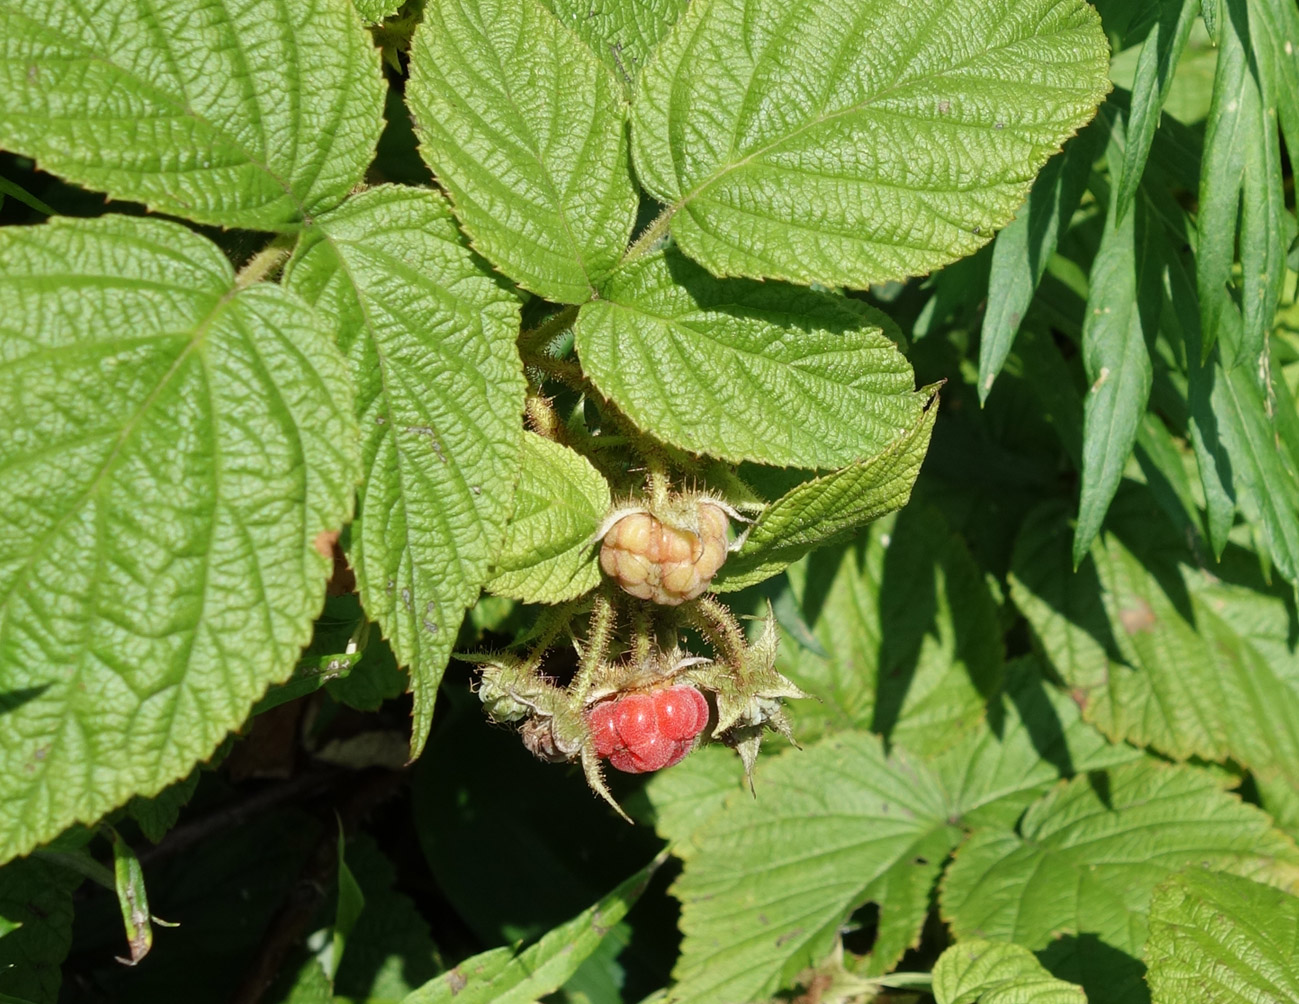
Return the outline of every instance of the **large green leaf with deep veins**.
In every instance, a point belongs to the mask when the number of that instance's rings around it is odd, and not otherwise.
[[[42,168],[117,198],[136,200],[158,210],[207,223],[270,230],[287,229],[342,200],[363,177],[381,130],[384,87],[377,53],[349,0],[167,0],[109,0],[88,4],[73,0],[0,0],[0,147],[35,157]]]
[[[977,828],[960,848],[942,883],[941,906],[955,936],[1012,941],[1039,952],[1055,975],[1081,983],[1093,999],[1122,1004],[1146,1000],[1138,956],[1146,938],[1148,905],[1153,888],[1178,869],[1201,864],[1291,887],[1299,881],[1299,850],[1260,810],[1223,791],[1218,780],[1207,772],[1146,759],[1100,774],[1076,777],[1031,806],[1015,830],[999,827]]]
[[[241,722],[268,684],[289,676],[321,604],[328,565],[313,543],[348,518],[359,473],[351,387],[341,358],[302,299],[272,285],[236,290],[231,267],[216,246],[176,224],[118,216],[0,231],[0,521],[0,689],[6,713],[0,748],[0,859],[23,853],[76,821],[93,821],[134,794],[152,795],[186,774]]]
[[[602,289],[602,298],[581,308],[576,325],[576,343],[584,369],[599,389],[639,426],[678,447],[728,460],[811,467],[840,467],[876,456],[916,426],[930,393],[915,391],[911,367],[883,331],[872,310],[854,299],[783,284],[715,279],[677,251],[670,249],[634,261],[615,274]]]
[[[880,905],[878,937],[863,971],[874,975],[889,971],[906,948],[916,943],[930,906],[932,889],[964,823],[1010,827],[1026,805],[1066,773],[1099,769],[1140,754],[1110,745],[1080,720],[1068,698],[1046,686],[1031,662],[1016,665],[1004,692],[990,698],[989,720],[930,763],[895,745],[887,757],[878,738],[867,734],[873,712],[841,706],[831,718],[833,732],[804,748],[758,761],[756,800],[738,784],[740,765],[721,751],[704,750],[652,780],[649,790],[660,831],[684,860],[684,872],[672,891],[682,900],[683,943],[673,1000],[696,1002],[763,999],[805,967],[823,961],[851,910],[870,900]],[[848,678],[864,645],[842,654],[843,671],[834,689],[821,689],[811,676],[807,682],[829,701],[839,702],[854,684]],[[796,730],[807,701],[791,709]],[[848,619],[842,613],[833,620],[847,631]]]
[[[537,0],[431,0],[411,46],[411,78],[406,92],[421,140],[419,150],[448,194],[476,249],[524,287],[553,301],[579,303],[589,300],[623,254],[636,217],[637,195],[630,175],[625,102],[618,80],[582,41]]]
[[[642,68],[657,45],[688,6],[691,0],[543,0],[556,16],[585,41],[600,59],[606,63],[629,91],[633,86]]]
[[[1148,494],[1129,490],[1120,493],[1110,514],[1110,531],[1097,539],[1077,573],[1072,572],[1065,516],[1057,507],[1045,507],[1028,517],[1012,558],[1011,595],[1028,620],[1044,654],[1071,689],[1087,717],[1112,737],[1150,746],[1175,758],[1233,759],[1299,797],[1299,727],[1299,656],[1293,648],[1293,602],[1289,589],[1262,583],[1254,554],[1229,546],[1221,564],[1203,569]]]
[[[1012,218],[1039,167],[1090,117],[1108,88],[1108,48],[1095,10],[1079,0],[715,0],[691,5],[643,71],[633,108],[633,151],[638,177],[650,193],[674,210],[670,230],[684,251],[715,273],[856,286],[923,273],[974,251]]]
[[[487,587],[493,593],[533,603],[556,603],[575,598],[599,585],[600,573],[596,560],[595,533],[612,506],[609,484],[584,456],[565,446],[525,431],[523,443],[522,467],[515,495],[515,505],[504,544]]]
[[[1299,999],[1299,898],[1278,889],[1229,874],[1194,868],[1171,878],[1155,889],[1150,908],[1150,933],[1143,950],[1154,1004],[1215,1004],[1228,1001],[1240,1004],[1295,1004]]]
[[[937,1004],[1086,1004],[1086,996],[1079,986],[1054,978],[1028,949],[1018,945],[972,938],[947,948],[935,964],[933,972],[933,992]]]
[[[502,544],[520,462],[524,382],[515,344],[519,324],[517,300],[466,247],[443,197],[434,191],[382,186],[358,196],[313,226],[287,270],[285,283],[315,305],[332,322],[356,384],[366,478],[359,494],[359,514],[351,529],[350,557],[366,612],[382,626],[400,662],[410,667],[415,697],[412,752],[421,750],[429,726],[436,691],[465,608],[474,601]]]

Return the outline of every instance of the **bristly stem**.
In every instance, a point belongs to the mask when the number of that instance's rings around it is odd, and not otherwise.
[[[292,251],[295,238],[291,235],[281,235],[255,254],[248,261],[238,272],[235,279],[236,289],[245,289],[269,276],[287,260]]]
[[[594,681],[596,673],[606,661],[616,622],[616,610],[607,584],[595,596],[589,623],[588,634],[582,650],[581,662],[570,688],[570,692],[578,706],[582,704]]]
[[[689,605],[692,622],[724,656],[728,664],[737,668],[743,664],[743,657],[747,647],[747,640],[742,628],[730,610],[713,595],[706,594]]]
[[[668,233],[671,219],[678,207],[670,206],[665,208],[646,228],[627,250],[623,256],[621,264],[625,265],[637,260],[653,249],[657,242]]]
[[[518,349],[527,363],[534,363],[534,357],[538,356],[555,336],[571,327],[577,318],[579,309],[578,305],[570,305],[548,318],[536,327],[520,333],[517,340]]]
[[[539,671],[545,654],[554,644],[557,639],[568,627],[577,608],[577,603],[566,603],[544,611],[539,617],[540,629],[536,642],[529,650],[527,658],[524,663],[524,671],[533,676]]]

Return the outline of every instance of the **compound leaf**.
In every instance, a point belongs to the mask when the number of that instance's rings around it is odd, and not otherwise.
[[[974,251],[1010,220],[1039,168],[1091,117],[1108,88],[1108,49],[1096,11],[1080,0],[931,0],[901,4],[879,0],[715,0],[690,6],[642,72],[633,109],[633,153],[638,176],[649,192],[672,209],[671,231],[682,249],[714,273],[857,286],[924,273]]]
[[[456,212],[475,248],[525,288],[556,302],[585,303],[623,255],[636,216],[637,194],[630,178],[625,100],[615,75],[538,0],[432,0],[412,43],[410,83],[406,91],[421,139],[420,152],[450,196]]]
[[[612,505],[608,483],[587,459],[567,447],[532,433],[524,432],[522,469],[516,491],[514,512],[508,527],[505,542],[487,587],[493,593],[532,603],[557,603],[580,596],[597,586],[600,579],[593,537]]]
[[[960,832],[950,823],[947,796],[926,766],[896,749],[886,758],[879,737],[851,731],[763,761],[759,770],[760,799],[740,792],[698,832],[668,835],[690,839],[694,845],[671,892],[682,902],[681,928],[685,939],[674,972],[673,1000],[683,1003],[765,999],[805,967],[818,963],[830,951],[842,923],[856,906],[879,895],[883,886],[919,888],[923,900]],[[671,818],[688,821],[689,815],[678,813]]]
[[[515,343],[519,325],[518,302],[465,246],[443,197],[433,191],[384,186],[365,192],[315,224],[288,266],[286,284],[320,309],[332,323],[355,380],[366,479],[360,491],[349,555],[365,609],[382,627],[400,663],[410,666],[415,702],[412,754],[418,754],[427,734],[437,688],[465,609],[476,598],[504,538],[520,462],[524,381]]]
[[[1226,873],[1194,868],[1171,878],[1155,889],[1150,908],[1149,933],[1144,952],[1153,999],[1158,1004],[1206,1004],[1227,1000],[1251,1004],[1273,1004],[1299,1001],[1299,972],[1293,963],[1299,955],[1299,898],[1278,889]]]
[[[1009,943],[972,939],[951,946],[942,953],[933,968],[933,992],[937,1004],[1086,1004],[1086,996],[1080,986],[1054,978],[1028,948]]]
[[[1299,764],[1299,656],[1292,647],[1292,599],[1289,592],[1260,582],[1256,556],[1232,546],[1212,571],[1201,568],[1148,494],[1122,491],[1111,513],[1110,532],[1097,539],[1078,573],[1071,572],[1065,521],[1060,511],[1047,507],[1029,516],[1016,545],[1011,568],[1012,599],[1027,618],[1047,659],[1072,691],[1086,717],[1114,739],[1125,739],[1177,758],[1232,759],[1299,792],[1294,765]]]
[[[1030,807],[1015,831],[999,828],[976,828],[958,852],[942,883],[941,907],[957,939],[977,937],[1011,941],[1039,952],[1054,975],[1081,983],[1093,999],[1124,1004],[1146,1000],[1138,956],[1146,938],[1148,906],[1153,888],[1172,873],[1196,863],[1289,886],[1299,880],[1299,847],[1272,826],[1266,814],[1222,790],[1216,777],[1198,769],[1161,763],[1147,758],[1106,773],[1081,776],[1064,784]]]
[[[0,495],[0,648],[7,725],[0,735],[0,859],[24,853],[76,821],[92,821],[136,794],[153,796],[209,756],[268,686],[290,674],[321,605],[330,563],[318,552],[319,540],[349,517],[359,470],[352,392],[343,361],[302,299],[273,285],[236,289],[233,272],[217,246],[175,223],[114,216],[0,231],[0,469],[5,473]]]
[[[865,305],[842,296],[780,284],[715,279],[672,248],[631,262],[608,281],[599,300],[583,306],[576,324],[576,342],[584,370],[604,393],[637,425],[678,447],[728,460],[808,467],[840,467],[876,456],[917,426],[930,393],[915,391],[912,369]]]
[[[201,222],[266,230],[290,229],[340,201],[362,178],[381,132],[384,89],[378,55],[349,0],[271,0],[252,4],[235,0],[108,0],[88,6],[75,0],[0,0],[0,147],[35,157],[44,169],[117,198],[141,201],[154,209]]]

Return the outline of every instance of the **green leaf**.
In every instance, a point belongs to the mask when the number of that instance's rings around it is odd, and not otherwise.
[[[365,897],[345,858],[346,842],[340,819],[337,846],[337,899],[328,960],[320,959],[331,984],[338,971],[351,935],[365,907]]]
[[[1097,729],[1084,722],[1074,701],[1047,679],[1045,667],[1036,657],[1023,657],[1006,665],[1004,688],[989,701],[985,721],[932,761],[933,768],[959,807],[963,824],[1013,829],[1025,809],[1059,780],[1141,759],[1143,754],[1130,746],[1109,743]]]
[[[927,450],[939,407],[934,387],[924,389],[935,393],[914,425],[878,455],[829,474],[799,484],[763,510],[738,552],[730,556],[713,584],[718,592],[740,589],[771,577],[810,551],[844,537],[856,529],[906,505]]]
[[[231,267],[216,246],[175,223],[109,216],[0,231],[0,471],[0,512],[0,664],[6,666],[6,727],[0,734],[0,859],[23,853],[77,821],[92,821],[136,794],[151,796],[191,771],[241,722],[268,684],[287,677],[311,631],[330,567],[314,543],[349,517],[359,470],[351,389],[342,360],[301,298],[273,286],[236,289]]]
[[[599,389],[640,427],[675,446],[728,460],[808,467],[841,467],[878,455],[916,426],[931,393],[915,391],[912,369],[865,304],[841,296],[773,283],[715,279],[673,249],[636,260],[614,275],[602,290],[602,298],[581,308],[574,333],[583,368]]]
[[[520,461],[524,383],[515,344],[519,324],[517,299],[490,276],[463,243],[444,199],[434,191],[382,186],[359,195],[311,229],[286,270],[285,284],[316,305],[333,324],[357,386],[356,410],[363,432],[362,454],[367,477],[358,495],[359,514],[351,529],[349,555],[366,613],[380,624],[399,662],[410,667],[415,699],[412,754],[417,756],[427,735],[437,688],[465,608],[474,601],[504,538]]]
[[[612,71],[629,92],[634,85],[641,69],[664,36],[689,5],[689,0],[543,0],[548,8],[566,25],[573,30]]]
[[[364,895],[366,906],[349,935],[346,952],[336,974],[334,988],[336,994],[375,1004],[395,1004],[442,969],[427,923],[409,897],[395,889],[397,878],[393,865],[365,835],[358,835],[350,845],[348,863]]]
[[[995,379],[1001,370],[1050,259],[1078,207],[1092,167],[1106,134],[1099,122],[1066,144],[1062,154],[1049,160],[1034,183],[1027,200],[1012,222],[996,236],[987,289],[987,304],[980,336],[978,390],[981,403],[985,402]]]
[[[758,770],[759,799],[740,792],[697,833],[670,836],[691,839],[694,845],[671,892],[681,901],[682,949],[674,971],[673,1000],[685,1003],[764,999],[830,952],[843,922],[856,906],[875,898],[887,914],[895,902],[925,901],[943,861],[959,837],[945,791],[925,765],[897,749],[887,758],[878,737],[849,731],[762,761]]]
[[[1011,572],[1011,597],[1028,620],[1048,660],[1070,688],[1086,717],[1110,736],[1154,748],[1175,758],[1231,759],[1299,790],[1293,766],[1299,762],[1299,738],[1291,726],[1299,717],[1299,655],[1291,646],[1291,593],[1260,582],[1256,557],[1233,546],[1212,570],[1201,568],[1147,494],[1127,491],[1116,499],[1108,534],[1097,540],[1077,573],[1072,573],[1062,513],[1047,507],[1029,516],[1015,549]]]
[[[980,937],[1014,942],[1041,953],[1042,960],[1056,976],[1082,983],[1092,999],[1121,1004],[1146,1000],[1138,955],[1146,937],[1148,904],[1154,887],[1177,870],[1197,863],[1289,886],[1299,880],[1299,848],[1277,830],[1263,812],[1222,791],[1217,780],[1205,771],[1144,760],[1108,772],[1079,777],[1061,786],[1029,808],[1015,832],[998,827],[976,829],[959,850],[942,883],[941,908],[957,939]]]
[[[1275,54],[1267,40],[1267,29],[1256,9],[1259,0],[1225,0],[1212,105],[1207,123],[1198,212],[1197,277],[1202,324],[1204,357],[1220,341],[1225,366],[1258,366],[1285,275],[1281,220],[1285,207],[1276,107]]]
[[[147,893],[142,867],[134,851],[113,827],[105,826],[112,845],[113,859],[113,882],[125,930],[130,958],[117,960],[134,967],[148,954],[152,947],[153,937]]]
[[[89,8],[75,0],[43,0],[40,4],[0,1],[0,88],[7,95],[0,113],[0,147],[36,158],[43,169],[117,198],[139,201],[156,210],[207,223],[267,230],[289,229],[337,203],[362,179],[381,130],[384,87],[377,54],[348,0],[274,0],[253,4],[224,0],[106,0]]]
[[[670,229],[683,250],[717,275],[743,275],[858,287],[927,272],[974,251],[1012,218],[1038,169],[1089,119],[1108,88],[1108,48],[1095,11],[1081,0],[929,0],[904,4],[874,0],[716,0],[691,6],[643,70],[633,109],[633,151],[638,177],[651,194],[674,211]]]
[[[497,948],[473,957],[414,991],[405,998],[404,1004],[439,1004],[453,1000],[458,1004],[526,1004],[558,989],[596,949],[637,900],[661,861],[660,857],[638,872],[593,906],[566,923],[549,931],[522,953],[508,947]]]
[[[1081,562],[1104,519],[1133,448],[1150,393],[1153,373],[1148,344],[1154,341],[1162,300],[1157,230],[1142,204],[1115,223],[1116,206],[1112,196],[1105,228],[1092,268],[1083,331],[1082,355],[1090,390],[1085,398],[1080,503],[1073,548],[1074,564]]]
[[[72,943],[73,908],[72,893],[82,880],[80,875],[36,859],[10,862],[0,870],[0,919],[16,927],[0,938],[0,1001],[7,995],[37,1004],[55,1004],[59,996],[62,963]]]
[[[1127,124],[1127,139],[1121,170],[1116,179],[1116,218],[1121,222],[1133,204],[1150,151],[1163,105],[1172,87],[1178,63],[1187,44],[1196,17],[1200,10],[1201,0],[1158,0],[1158,18],[1142,46],[1131,91],[1132,95]]]
[[[56,215],[56,211],[39,199],[29,193],[19,185],[0,176],[0,205],[3,205],[3,197],[9,197],[34,210],[49,216]]]
[[[1279,573],[1293,584],[1299,584],[1299,478],[1292,459],[1276,435],[1276,421],[1271,415],[1270,392],[1261,388],[1250,366],[1238,366],[1225,371],[1216,365],[1210,394],[1222,441],[1234,475],[1233,482],[1241,509],[1251,521],[1260,527],[1263,542]]]
[[[1107,767],[1142,755],[1128,747],[1112,745],[1082,721],[1070,699],[1045,683],[1035,660],[1021,660],[1009,666],[1005,689],[990,699],[987,717],[928,766],[900,752],[889,763],[889,772],[919,770],[921,789],[939,786],[947,824],[1013,826],[1025,807],[1064,775]],[[833,756],[817,753],[805,779],[806,755],[793,753],[759,763],[757,803],[742,788],[742,772],[733,755],[714,747],[701,750],[677,767],[654,777],[647,789],[659,829],[691,873],[693,858],[703,852],[706,870],[721,869],[725,838],[713,839],[713,828],[738,813],[742,823],[765,823],[768,809],[776,814],[771,826],[787,826],[786,836],[835,879],[850,885],[861,877],[852,872],[857,858],[842,851],[841,832],[848,833],[857,818],[839,821],[813,814],[813,824],[798,822],[802,796],[786,807],[787,788],[798,792],[825,781],[827,804],[865,805],[861,781],[878,773],[876,747],[864,755],[854,745],[823,778],[817,766]],[[882,906],[872,955],[856,971],[869,976],[890,971],[904,950],[916,943],[930,907],[930,895],[941,866],[937,856],[900,862],[862,889],[854,903],[872,900]],[[766,959],[767,941],[752,946],[747,940],[761,925],[750,908],[773,921],[779,917],[750,902],[748,889],[765,889],[769,877],[761,846],[750,854],[746,837],[736,837],[750,875],[724,890],[716,922],[701,923],[700,937],[718,937],[719,964],[729,967],[732,955],[738,971],[750,957],[768,973],[783,960],[783,941],[776,954]],[[800,877],[792,867],[770,892],[774,900],[799,885]],[[859,725],[847,721],[845,734],[856,744],[870,721],[869,709]],[[770,935],[777,939],[802,925],[801,915]],[[706,942],[699,946],[701,971],[708,965]],[[866,843],[875,821],[863,825],[859,839]],[[794,726],[802,732],[806,716],[799,707]],[[739,913],[733,925],[723,923],[730,907]],[[912,821],[918,826],[938,825],[937,818]],[[946,854],[936,837],[933,852],[940,857]],[[826,738],[807,752],[830,745]],[[699,1000],[717,999],[700,990]],[[851,651],[844,656],[845,666],[855,657]],[[809,887],[820,879],[809,875]]]
[[[608,483],[583,455],[533,433],[525,433],[522,470],[516,491],[515,510],[506,533],[505,543],[486,588],[491,592],[531,603],[556,603],[575,598],[598,586],[600,579],[594,536],[612,504]]]
[[[1081,987],[1053,977],[1029,950],[1019,945],[972,938],[945,949],[933,967],[933,991],[937,1004],[1086,1004],[1087,999]]]
[[[446,191],[475,248],[523,287],[555,302],[581,303],[591,299],[600,283],[619,264],[636,218],[637,195],[630,176],[625,99],[615,75],[538,0],[431,0],[411,46],[411,76],[406,93],[420,137],[420,152]]]
[[[402,8],[404,0],[352,0],[354,6],[364,21],[370,24],[378,24],[395,14]]]
[[[1150,934],[1144,952],[1154,1004],[1205,1004],[1226,1000],[1254,1004],[1277,1004],[1299,1002],[1299,970],[1293,965],[1299,954],[1299,898],[1274,888],[1233,875],[1193,868],[1156,887],[1150,907]]]
[[[965,546],[933,508],[911,506],[895,518],[878,522],[852,546],[824,551],[790,573],[791,582],[817,638],[829,656],[825,658],[799,646],[783,645],[777,664],[779,670],[820,701],[797,703],[791,711],[798,735],[866,728],[914,753],[931,754],[950,746],[983,718],[986,697],[999,687],[1003,652],[996,607],[979,570]]]
[[[128,811],[148,840],[155,844],[159,843],[165,835],[177,822],[181,810],[188,802],[199,784],[200,774],[197,768],[184,779],[169,786],[152,798],[133,798],[128,805]]]

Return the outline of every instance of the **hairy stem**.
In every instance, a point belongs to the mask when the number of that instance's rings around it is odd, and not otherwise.
[[[677,207],[666,207],[646,228],[628,249],[622,259],[621,264],[627,264],[636,261],[652,250],[658,241],[668,234],[671,219],[675,212]]]
[[[581,663],[570,688],[571,693],[577,706],[582,706],[595,678],[596,673],[606,660],[616,621],[616,610],[607,585],[596,594],[590,618],[587,638],[582,653]]]
[[[690,604],[689,615],[693,623],[723,656],[728,664],[736,668],[743,666],[743,657],[747,647],[747,641],[743,630],[731,611],[714,596],[706,594]]]
[[[244,289],[268,277],[286,261],[292,251],[294,239],[291,235],[282,235],[254,255],[238,272],[235,279],[236,289]]]
[[[543,355],[543,351],[553,338],[573,325],[578,315],[579,307],[575,305],[570,305],[548,318],[536,327],[522,332],[517,338],[517,345],[526,362],[533,363],[535,357]]]

